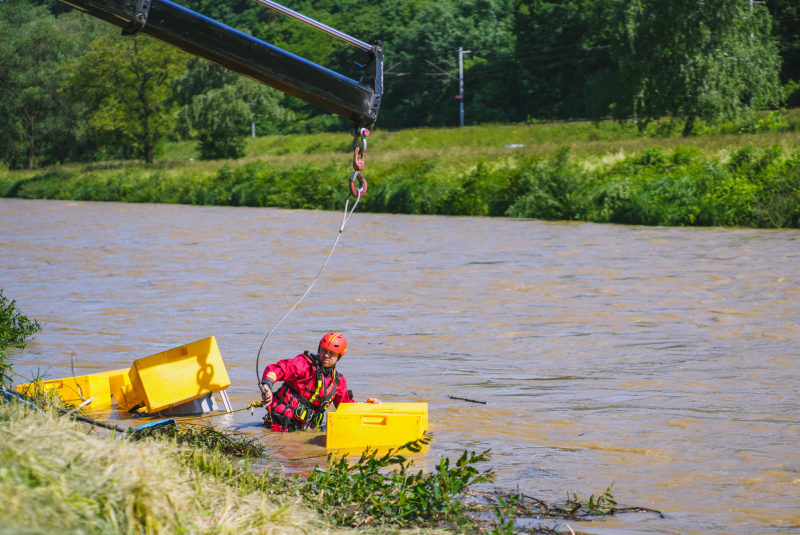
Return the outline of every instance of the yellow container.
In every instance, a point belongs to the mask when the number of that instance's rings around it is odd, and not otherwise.
[[[378,405],[364,403],[348,403],[339,406],[335,412],[328,412],[326,446],[330,449],[334,449],[397,446],[422,438],[428,427],[428,403],[389,403]]]
[[[104,376],[108,377],[110,391],[112,395],[126,384],[131,384],[128,375],[129,368],[125,368],[111,371],[96,373],[92,375],[99,376]]]
[[[112,396],[116,399],[119,409],[125,410],[129,410],[138,405],[140,406],[144,404],[142,400],[138,396],[130,380],[128,370],[125,370],[125,374],[121,376],[118,376],[123,382],[116,387],[111,389]]]
[[[129,373],[130,380],[137,397],[146,407],[148,413],[154,413],[203,396],[211,392],[220,392],[231,385],[215,339],[212,337],[134,361]]]
[[[84,399],[95,398],[87,407],[97,407],[111,404],[109,381],[109,377],[94,375],[87,375],[39,382],[40,387],[46,391],[55,390],[63,402],[78,404],[82,403],[81,393]],[[16,387],[19,392],[28,395],[32,395],[34,389],[33,384],[20,384]]]

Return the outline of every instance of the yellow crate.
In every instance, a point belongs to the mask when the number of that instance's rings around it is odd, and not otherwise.
[[[113,387],[111,392],[117,403],[119,409],[127,411],[138,405],[143,405],[143,401],[139,398],[134,389],[129,377],[128,370],[125,370],[125,374],[119,377],[122,381],[115,390]]]
[[[427,403],[389,403],[378,405],[364,403],[340,404],[335,412],[328,413],[326,444],[327,448],[334,449],[397,446],[422,438],[428,427],[428,410]]]
[[[40,387],[46,391],[55,390],[63,402],[78,404],[83,402],[80,396],[80,392],[85,399],[95,398],[87,407],[97,407],[111,404],[109,381],[108,377],[93,375],[80,376],[39,382]],[[17,390],[22,394],[33,395],[33,383],[17,385]]]
[[[105,376],[109,378],[109,387],[112,395],[126,384],[130,384],[130,380],[128,376],[129,369],[127,368],[91,374],[97,376]]]
[[[203,396],[210,392],[220,392],[231,385],[215,339],[212,337],[134,361],[129,373],[131,383],[138,399],[144,403],[148,413],[154,413]]]
[[[384,403],[380,404],[364,403],[344,403],[339,405],[336,410],[338,412],[367,412],[388,413],[407,414],[420,415],[424,417],[427,429],[428,407],[428,403]]]

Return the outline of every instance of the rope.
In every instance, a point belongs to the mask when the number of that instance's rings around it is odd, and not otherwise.
[[[256,365],[257,382],[260,386],[261,380],[261,375],[259,371],[259,363],[262,350],[267,340],[273,332],[303,300],[309,293],[321,275],[332,255],[336,247],[348,221],[354,212],[359,202],[362,195],[362,190],[358,188],[356,200],[352,209],[348,212],[350,198],[348,197],[345,205],[343,219],[338,231],[335,241],[323,264],[307,289],[299,299],[269,331],[263,340],[257,354]]]
[[[248,409],[252,411],[253,408],[258,408],[263,407],[262,401],[253,401],[248,406],[223,413],[207,415],[192,417],[173,417],[177,422],[181,422],[191,420],[210,418],[221,416],[223,416]]]

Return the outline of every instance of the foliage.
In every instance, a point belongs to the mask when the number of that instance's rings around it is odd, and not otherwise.
[[[613,482],[600,496],[590,495],[588,499],[584,499],[581,491],[568,494],[565,502],[548,502],[517,492],[472,492],[467,497],[473,515],[479,517],[489,509],[493,514],[495,527],[491,533],[512,535],[516,530],[516,521],[527,519],[561,519],[577,521],[586,521],[594,518],[632,512],[648,512],[662,515],[659,511],[641,507],[633,507],[619,506],[612,495]]]
[[[421,445],[427,442],[423,441],[412,442],[379,456],[376,450],[366,450],[355,463],[350,464],[346,457],[336,458],[333,454],[329,454],[327,470],[316,466],[301,489],[304,495],[311,498],[320,511],[344,524],[360,525],[364,523],[389,521],[401,524],[416,523],[432,520],[463,522],[465,518],[463,503],[453,497],[465,491],[469,485],[492,481],[495,475],[489,470],[481,472],[473,465],[490,460],[489,452],[478,453],[465,451],[452,467],[448,458],[442,457],[433,472],[426,474],[421,470],[415,474],[409,469],[413,463],[398,453],[405,449],[414,452],[420,451]],[[390,467],[388,474],[380,472]]]
[[[609,0],[376,0],[367,4],[353,0],[300,0],[291,7],[363,40],[383,39],[386,53],[386,83],[379,127],[396,129],[432,125],[456,125],[458,120],[458,47],[471,51],[464,59],[466,123],[533,122],[544,119],[634,117],[644,131],[656,116],[682,121],[685,133],[718,129],[721,120],[737,124],[736,115],[779,103],[784,91],[789,105],[798,105],[800,38],[797,29],[798,6],[791,0],[776,0],[764,6],[731,0],[662,2]],[[198,139],[201,158],[242,158],[247,127],[254,122],[258,136],[349,131],[349,122],[289,96],[276,93],[209,62],[182,54],[145,36],[130,38],[109,31],[106,23],[60,4],[38,0],[8,0],[0,3],[0,51],[7,60],[0,67],[0,159],[12,169],[59,163],[139,158],[149,162],[161,156],[165,139]],[[356,80],[362,75],[356,63],[365,63],[364,53],[293,20],[244,0],[221,3],[208,0],[181,0],[185,6]],[[241,89],[249,83],[267,94],[247,101]],[[664,122],[656,136],[669,137],[675,133],[675,123]],[[468,213],[485,211],[472,201]],[[445,206],[436,213],[451,213]]]
[[[514,47],[512,4],[510,0],[451,0],[423,3],[414,17],[391,44],[392,55],[386,60],[393,71],[406,73],[401,77],[387,76],[387,90],[381,121],[396,128],[420,125],[458,125],[458,101],[454,98],[458,93],[458,47],[471,51],[473,59],[465,62],[465,83],[470,102],[477,104],[467,116],[468,122],[499,122],[511,119],[514,114],[509,109],[510,100],[506,97],[497,98],[508,90],[505,73],[499,76],[481,60],[502,58],[506,62]],[[483,85],[481,90],[476,87],[475,83]],[[469,75],[474,68],[475,76]]]
[[[138,441],[148,438],[173,440],[178,444],[199,449],[217,451],[223,454],[239,457],[263,457],[267,452],[266,448],[259,440],[243,438],[236,439],[228,433],[217,430],[211,426],[189,426],[183,429],[179,429],[175,426],[157,426],[131,432],[128,436],[130,440]]]
[[[133,152],[129,156],[139,156],[149,164],[153,163],[156,144],[174,130],[177,105],[168,106],[167,101],[172,80],[184,73],[188,56],[174,48],[151,39],[138,36],[122,39],[116,36],[107,35],[94,40],[86,53],[66,67],[69,75],[62,89],[63,94],[78,103],[84,104],[91,110],[88,121],[94,138],[111,139],[119,145],[130,148]]]
[[[746,4],[737,0],[709,0],[699,3],[693,0],[679,0],[667,3],[651,0],[638,0],[627,4],[614,32],[617,36],[611,54],[619,66],[620,90],[614,102],[614,114],[622,119],[631,114],[641,119],[656,118],[669,115],[685,119],[684,136],[690,135],[697,119],[709,120],[735,115],[745,108],[758,108],[780,102],[783,97],[778,77],[780,62],[776,45],[770,36],[771,19],[767,10],[759,5],[751,14]]]
[[[616,92],[614,67],[609,51],[609,32],[617,17],[618,3],[587,0],[571,0],[560,2],[541,0],[517,0],[514,33],[516,37],[515,56],[520,72],[517,79],[520,87],[519,107],[521,117],[549,118],[598,117],[607,115],[612,96]]]
[[[772,0],[764,5],[769,10],[773,20],[773,34],[777,43],[782,60],[781,73],[781,81],[786,84],[792,81],[800,84],[800,5],[794,0]],[[787,100],[787,104],[791,106],[800,106],[800,91],[795,90],[793,100]]]
[[[789,124],[740,137],[708,135],[685,139],[657,137],[661,122],[651,123],[643,133],[631,125],[578,123],[407,130],[394,133],[379,130],[370,135],[370,151],[367,155],[369,190],[358,211],[423,214],[527,217],[654,225],[704,225],[784,227],[798,227],[798,149],[794,149],[800,134],[791,130],[796,113],[787,112],[780,118]],[[184,143],[169,145],[175,159],[162,161],[153,166],[120,162],[59,166],[37,171],[0,171],[0,194],[6,197],[127,202],[148,202],[335,210],[341,210],[348,192],[350,137],[345,135],[316,134],[303,136],[277,136],[248,140],[249,154],[242,162],[189,162],[194,145]],[[737,131],[750,125],[776,125],[776,114],[762,113],[747,122],[722,125],[728,131]],[[507,141],[523,142],[525,147],[511,150],[502,148]],[[559,149],[552,139],[570,147]]]
[[[20,349],[24,349],[28,340],[36,333],[42,330],[42,326],[35,320],[31,320],[20,311],[16,306],[16,300],[10,300],[2,294],[4,290],[0,289],[0,365],[4,365],[5,350],[11,347]],[[0,380],[3,376],[0,372]]]
[[[269,117],[272,122],[280,124],[292,119],[292,113],[281,106],[279,92],[246,78],[239,77],[233,82],[193,97],[190,104],[182,108],[179,116],[182,131],[186,132],[197,131],[201,159],[235,159],[244,156],[245,137],[249,132],[249,126],[258,117]]]
[[[532,165],[532,175],[530,182],[529,192],[519,198],[507,211],[507,215],[514,217],[535,217],[544,219],[573,220],[583,219],[581,210],[585,207],[584,194],[582,186],[585,179],[575,164],[570,161],[569,157],[570,149],[564,146],[543,166]]]
[[[36,7],[24,2],[12,7],[0,8],[0,55],[4,58],[0,66],[0,157],[16,168],[25,160],[28,168],[32,170],[39,160],[46,128],[59,128],[59,115],[59,102],[57,91],[60,81],[58,65],[65,58],[65,52],[71,48],[67,37],[58,31],[55,18],[42,7]]]

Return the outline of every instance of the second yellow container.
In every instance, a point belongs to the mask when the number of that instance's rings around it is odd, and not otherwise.
[[[39,387],[46,391],[55,390],[63,402],[78,404],[83,402],[81,395],[86,399],[94,398],[89,407],[97,407],[111,404],[109,378],[105,376],[93,375],[80,376],[39,382]],[[28,395],[33,395],[34,384],[21,384],[16,387],[19,392]]]
[[[326,444],[327,448],[334,449],[397,446],[422,438],[428,427],[428,403],[387,403],[379,405],[364,403],[347,403],[339,405],[336,412],[328,412]]]
[[[154,413],[206,395],[210,392],[219,392],[231,385],[214,336],[202,340],[134,361],[128,374],[134,391],[140,403],[145,405],[148,413]]]

